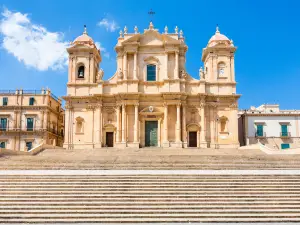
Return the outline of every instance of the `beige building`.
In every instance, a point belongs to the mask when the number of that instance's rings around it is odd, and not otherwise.
[[[236,48],[231,40],[219,32],[218,28],[202,52],[202,60],[204,64],[204,69],[200,68],[199,73],[193,78],[185,69],[187,46],[184,39],[183,32],[176,27],[174,32],[170,32],[166,26],[162,34],[150,23],[149,27],[140,33],[136,26],[133,33],[129,33],[126,27],[120,33],[115,49],[117,56],[117,65],[116,72],[107,80],[103,80],[104,71],[100,69],[101,55],[92,38],[88,36],[85,28],[84,33],[73,41],[67,50],[69,54],[69,65],[66,102],[66,122],[64,147],[77,149],[84,148],[119,147],[117,148],[154,146],[166,148],[170,147],[185,148],[189,147],[206,148],[231,148],[239,146],[238,137],[237,102],[240,95],[236,94],[234,59]]]
[[[28,151],[43,143],[59,146],[63,146],[64,120],[64,111],[61,105],[61,100],[54,96],[49,89],[35,91],[20,90],[10,91],[0,91],[0,147],[7,149],[24,151]]]
[[[280,106],[277,104],[264,104],[257,107],[252,106],[250,109],[244,110],[240,110],[238,114],[239,114],[238,122],[239,128],[239,139],[241,146],[250,145],[255,145],[259,143],[263,144],[270,148],[274,149],[278,149],[299,148],[300,144],[300,110],[291,109],[287,110],[280,109]]]

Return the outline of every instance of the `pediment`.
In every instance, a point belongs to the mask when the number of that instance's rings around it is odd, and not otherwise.
[[[160,34],[155,30],[148,30],[150,31],[146,31],[142,36],[141,34],[140,41],[140,45],[145,46],[145,45],[156,46],[162,46],[164,44],[163,39],[161,34]]]

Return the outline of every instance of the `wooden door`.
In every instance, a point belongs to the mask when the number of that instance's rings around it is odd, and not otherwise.
[[[106,143],[107,147],[113,147],[113,132],[106,132]]]
[[[157,146],[158,144],[157,132],[158,126],[158,121],[145,121],[145,146]]]
[[[189,132],[189,147],[197,147],[197,132]]]

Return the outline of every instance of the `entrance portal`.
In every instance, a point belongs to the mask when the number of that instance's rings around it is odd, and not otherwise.
[[[158,126],[158,121],[145,121],[145,146],[149,146],[147,147],[153,146],[157,146],[158,144],[157,132]]]
[[[189,147],[197,147],[197,132],[189,132]]]
[[[107,147],[113,147],[113,132],[106,132],[106,143]]]

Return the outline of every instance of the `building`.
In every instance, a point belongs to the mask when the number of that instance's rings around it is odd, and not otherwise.
[[[0,91],[0,147],[13,150],[27,151],[43,143],[53,145],[62,146],[63,142],[64,124],[64,110],[61,104],[61,100],[54,96],[49,89],[45,90],[43,89],[38,91],[16,90]]]
[[[81,36],[75,39],[67,50],[69,54],[69,65],[66,101],[66,119],[64,148],[88,148],[115,147],[122,148],[131,147],[136,148],[141,147],[154,146],[166,148],[170,147],[185,148],[189,147],[206,148],[234,148],[239,146],[238,137],[237,102],[240,95],[236,94],[234,59],[236,48],[231,41],[217,29],[202,52],[202,60],[204,64],[204,69],[200,68],[198,79],[193,78],[185,69],[187,47],[183,34],[177,27],[171,33],[166,26],[164,32],[160,33],[151,22],[148,28],[141,33],[136,26],[133,33],[129,33],[126,26],[120,33],[115,49],[117,56],[117,65],[116,72],[107,80],[103,80],[104,71],[100,69],[101,55],[92,38],[88,36],[86,28]]]
[[[294,148],[299,147],[300,141],[299,143],[300,136],[299,132],[300,128],[300,110],[281,110],[278,104],[264,104],[256,108],[252,107],[248,110],[241,110],[239,113],[239,141],[241,146],[255,144],[259,142],[270,147],[280,149],[290,148]]]

